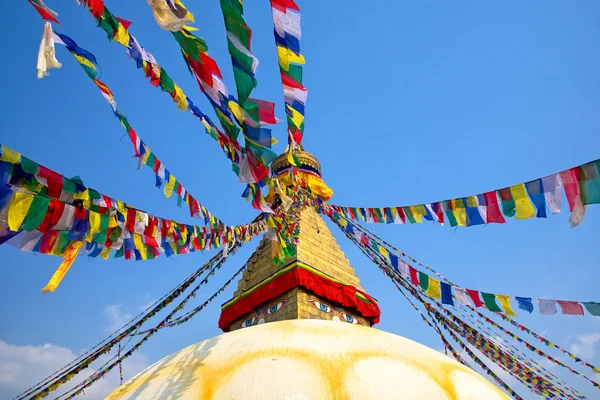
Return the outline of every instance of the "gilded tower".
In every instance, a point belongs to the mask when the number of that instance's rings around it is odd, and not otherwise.
[[[232,299],[223,304],[219,327],[226,332],[264,323],[295,319],[312,319],[333,320],[347,323],[371,326],[379,320],[379,309],[375,300],[365,293],[355,272],[320,215],[312,208],[307,208],[300,214],[298,243],[295,257],[285,259],[284,266],[273,262],[270,241],[264,238],[248,263]],[[321,179],[321,169],[318,160],[310,153],[303,151],[296,151],[294,155],[300,163],[295,172],[304,186],[310,186],[311,190],[326,200],[332,195]],[[288,153],[284,153],[275,160],[272,165],[273,176],[287,177],[291,166],[288,160]],[[280,180],[287,185],[284,178]]]

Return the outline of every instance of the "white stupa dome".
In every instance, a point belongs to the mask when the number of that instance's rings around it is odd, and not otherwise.
[[[311,400],[316,399],[411,399],[444,400],[464,399],[481,400],[509,399],[506,395],[477,373],[443,354],[408,339],[372,328],[341,322],[305,319],[273,322],[231,332],[194,344],[159,361],[142,372],[109,395],[107,399],[261,399]]]

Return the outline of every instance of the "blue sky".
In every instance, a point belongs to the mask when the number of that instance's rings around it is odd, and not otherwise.
[[[360,206],[408,205],[480,193],[550,174],[598,158],[600,118],[600,27],[597,23],[600,7],[597,1],[422,2],[383,0],[376,3],[351,0],[344,2],[298,1],[303,13],[304,84],[309,88],[304,146],[321,160],[325,181],[334,189],[334,204]],[[56,49],[63,68],[38,81],[34,69],[43,24],[31,6],[24,1],[6,5],[7,18],[1,26],[4,60],[0,65],[3,94],[0,98],[0,142],[65,175],[80,175],[88,186],[159,216],[191,222],[187,210],[155,188],[151,170],[138,170],[123,129],[84,72],[65,49]],[[9,246],[1,246],[2,286],[0,301],[0,397],[14,395],[105,337],[111,326],[123,322],[176,285],[211,256],[201,253],[141,262],[79,258],[55,294],[44,296],[39,293],[59,263],[59,258],[20,252]],[[404,251],[463,286],[494,293],[600,302],[597,242],[600,208],[590,207],[580,227],[570,229],[566,206],[561,214],[542,220],[509,221],[504,225],[457,229],[430,224],[368,227]],[[102,79],[113,91],[120,110],[147,144],[200,202],[229,224],[245,223],[255,216],[220,149],[191,114],[177,110],[169,96],[150,86],[119,44],[110,43],[85,10],[70,2],[46,1],[60,14],[61,31],[95,54],[102,69]],[[382,321],[377,327],[438,349],[443,345],[373,265],[330,225],[366,290],[381,301]],[[145,1],[106,1],[113,14],[133,22],[130,30],[204,112],[213,114],[188,71],[171,36],[157,26]],[[255,97],[276,101],[278,118],[285,119],[268,2],[246,1],[246,20],[254,30],[253,50],[260,60]],[[124,369],[127,375],[187,345],[221,333],[217,327],[220,303],[230,298],[233,287],[188,324],[158,333]],[[599,365],[600,318],[519,314],[519,321]],[[235,87],[218,0],[188,3],[231,92]],[[255,240],[240,251],[197,297],[198,304],[211,294],[242,264],[257,244]],[[588,382],[571,380],[584,394],[598,395]],[[110,377],[89,399],[116,385],[116,377]],[[285,143],[285,123],[274,127],[274,136]]]

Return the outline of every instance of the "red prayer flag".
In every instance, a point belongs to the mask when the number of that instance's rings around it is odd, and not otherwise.
[[[557,300],[557,302],[560,306],[563,314],[572,315],[584,315],[583,307],[577,302],[571,301],[565,301]]]
[[[126,229],[130,232],[134,232],[135,228],[136,216],[136,210],[133,208],[127,208],[127,212]]]
[[[28,0],[31,5],[36,9],[42,18],[42,19],[58,23],[60,24],[58,20],[48,11],[49,9],[44,8],[30,0]]]
[[[87,5],[89,10],[96,19],[100,19],[102,15],[104,12],[104,8],[105,8],[103,0],[87,0]]]
[[[41,232],[45,232],[49,230],[51,225],[54,213],[56,207],[56,203],[59,203],[59,201],[54,199],[51,199],[47,210],[44,218],[42,222],[36,229]]]
[[[486,211],[487,223],[505,223],[505,219],[500,210],[496,193],[495,191],[484,193],[484,197],[486,202]]]
[[[396,210],[401,219],[403,223],[406,223],[406,217],[404,212],[402,208],[403,207],[396,207]]]
[[[579,168],[574,168],[559,173],[560,175],[565,193],[569,204],[569,208],[571,213],[575,207],[577,197],[580,193],[579,182]]]
[[[481,307],[484,305],[480,298],[479,293],[477,290],[466,289],[467,292],[476,307]]]
[[[127,29],[131,26],[132,22],[126,20],[115,16],[116,19],[122,24],[125,29]]]
[[[415,285],[419,285],[419,280],[418,278],[416,269],[409,265],[409,272],[411,280],[411,283]]]
[[[199,56],[205,68],[207,68],[211,73],[216,75],[217,76],[222,79],[223,78],[216,62],[216,61],[206,54],[204,53],[199,53]]]
[[[60,198],[62,190],[63,184],[63,180],[61,175],[47,168],[40,165],[37,172],[36,176],[46,181],[48,190],[48,196],[55,198]]]
[[[51,222],[52,226],[56,225],[60,219],[64,211],[65,205],[66,204],[60,201],[52,200],[50,205],[53,205],[53,213],[51,218]]]
[[[284,13],[285,13],[288,8],[293,10],[300,11],[299,7],[297,5],[294,1],[295,0],[271,0],[271,7],[276,9]]]

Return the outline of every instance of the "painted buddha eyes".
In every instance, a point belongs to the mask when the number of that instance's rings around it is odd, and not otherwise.
[[[340,314],[343,319],[344,320],[349,323],[353,324],[357,324],[361,325],[361,324],[357,319],[350,315],[349,315],[342,311]]]
[[[269,315],[270,315],[281,309],[282,307],[285,303],[285,301],[281,301],[273,305],[266,310],[266,314]]]
[[[258,318],[256,317],[258,316],[253,316],[242,323],[241,326],[243,328],[251,326],[256,324]]]
[[[317,300],[309,300],[314,306],[324,312],[328,313],[332,313],[332,308],[329,306],[320,302]]]

